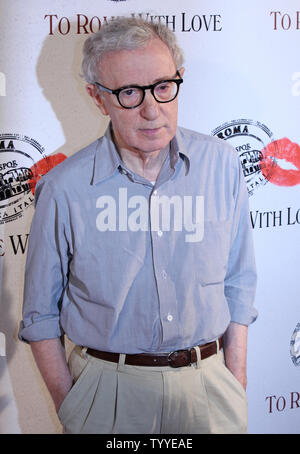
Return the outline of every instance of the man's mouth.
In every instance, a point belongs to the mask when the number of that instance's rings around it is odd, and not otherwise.
[[[282,138],[267,145],[262,151],[262,159],[260,165],[262,173],[271,183],[280,186],[294,186],[300,183],[300,146],[297,144],[292,142],[287,138]]]
[[[154,135],[158,134],[162,129],[162,127],[156,127],[154,128],[140,128],[140,130],[143,134],[151,136]]]

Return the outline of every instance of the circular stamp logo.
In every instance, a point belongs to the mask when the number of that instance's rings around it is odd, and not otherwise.
[[[271,178],[272,173],[276,165],[276,159],[273,155],[273,161],[266,166],[264,162],[264,158],[263,149],[272,141],[273,134],[267,126],[257,121],[246,119],[238,119],[223,124],[212,131],[212,135],[231,142],[231,143],[239,154],[240,159],[248,191],[249,196],[253,195],[254,191],[259,187],[266,184]]]
[[[291,358],[295,366],[300,366],[300,323],[298,323],[292,335],[290,343],[290,352]]]
[[[2,224],[13,221],[21,217],[25,209],[33,203],[34,199],[31,189],[33,185],[33,169],[35,164],[45,157],[44,150],[37,141],[29,137],[16,134],[0,134],[0,224]]]

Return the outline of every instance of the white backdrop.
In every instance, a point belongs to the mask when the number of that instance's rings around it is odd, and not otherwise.
[[[160,20],[168,25],[176,34],[185,52],[185,75],[180,97],[179,122],[182,126],[229,140],[239,153],[244,168],[248,189],[259,277],[256,301],[259,317],[249,330],[248,385],[250,433],[300,433],[299,419],[300,413],[300,324],[300,243],[299,239],[300,217],[300,60],[299,55],[300,33],[300,6],[298,0],[253,0],[247,3],[240,0],[163,0],[125,0],[121,1],[103,0],[58,0],[0,0],[0,26],[1,42],[0,65],[0,276],[1,280],[0,321],[0,433],[60,433],[61,429],[52,404],[33,361],[28,346],[16,340],[21,313],[24,267],[28,235],[33,211],[33,189],[26,186],[63,159],[102,135],[107,123],[88,99],[80,73],[81,48],[85,38],[107,19],[117,15],[142,14],[150,20]]]

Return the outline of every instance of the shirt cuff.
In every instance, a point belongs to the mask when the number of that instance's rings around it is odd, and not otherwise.
[[[64,334],[60,326],[58,317],[53,318],[49,318],[33,322],[34,323],[26,323],[22,320],[20,323],[18,335],[19,340],[28,343],[32,341],[38,341],[48,339],[58,338]]]
[[[258,313],[256,309],[251,305],[252,306],[246,306],[243,304],[237,303],[236,301],[234,302],[227,299],[231,316],[231,321],[240,324],[248,326],[253,323],[256,319],[258,315]]]

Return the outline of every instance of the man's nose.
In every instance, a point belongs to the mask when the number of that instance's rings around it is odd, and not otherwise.
[[[148,120],[153,120],[157,118],[159,114],[159,104],[155,99],[150,90],[146,90],[145,92],[145,96],[142,104],[141,105],[141,113],[142,117]]]

